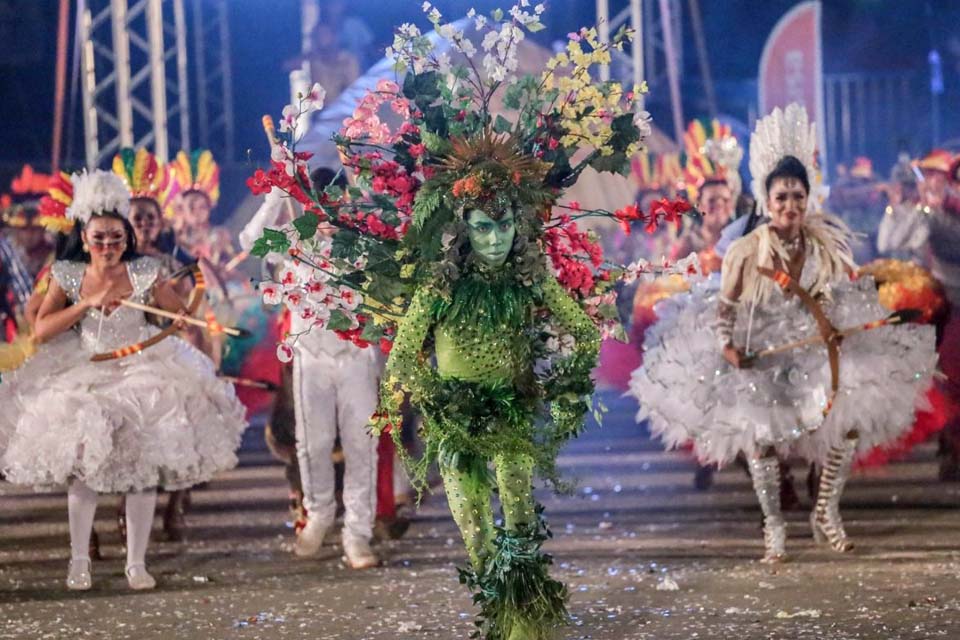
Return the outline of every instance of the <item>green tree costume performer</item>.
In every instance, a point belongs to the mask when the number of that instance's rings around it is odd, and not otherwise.
[[[471,566],[459,573],[480,609],[475,636],[490,640],[542,640],[567,619],[565,586],[548,575],[551,558],[540,549],[549,534],[532,494],[534,473],[557,485],[556,457],[562,445],[581,431],[594,387],[589,374],[596,363],[601,335],[616,334],[615,282],[651,271],[645,263],[622,269],[605,263],[595,237],[578,229],[575,220],[595,215],[614,219],[627,229],[638,220],[653,230],[662,219],[675,221],[685,207],[664,201],[646,214],[631,205],[615,212],[557,203],[585,168],[625,173],[649,128],[648,115],[635,112],[643,87],[626,91],[616,82],[592,83],[589,67],[610,62],[610,52],[631,36],[623,30],[605,45],[593,29],[581,29],[540,75],[517,76],[517,46],[526,32],[539,30],[542,5],[473,17],[484,59],[474,61],[478,45],[426,3],[429,21],[459,59],[452,61],[412,24],[401,26],[392,47],[404,84],[383,80],[361,100],[335,139],[352,180],[349,189],[309,183],[306,154],[296,152],[297,122],[302,114],[322,107],[323,91],[318,85],[285,110],[270,170],[258,170],[247,183],[255,194],[278,190],[299,202],[305,213],[284,228],[266,229],[253,254],[284,253],[288,260],[277,281],[260,283],[265,302],[285,305],[295,313],[360,345],[377,344],[390,354],[372,429],[376,434],[389,429],[399,444],[400,408],[406,397],[423,413],[425,453],[419,460],[405,459],[416,487],[424,488],[428,465],[438,462],[450,507],[466,544]],[[290,359],[298,335],[288,335],[277,350],[281,359]],[[390,110],[403,121],[394,132],[379,118]],[[497,527],[491,499],[498,492],[505,524]],[[504,110],[494,118],[490,106],[497,93]],[[320,224],[335,227],[335,234],[317,234]]]
[[[539,231],[542,180],[533,163],[518,157],[507,147],[483,138],[468,158],[454,158],[452,194],[462,192],[464,183],[474,185],[473,194],[450,198],[461,234],[452,239],[447,262],[459,270],[420,286],[399,325],[384,384],[385,405],[398,390],[408,392],[425,417],[426,460],[438,459],[450,508],[466,545],[472,568],[461,572],[461,580],[474,590],[481,612],[478,622],[486,638],[539,638],[565,619],[566,588],[547,574],[550,558],[539,550],[548,534],[532,494],[535,466],[552,478],[555,453],[562,440],[580,431],[592,382],[589,375],[598,355],[600,336],[597,327],[546,268],[546,261],[532,235]],[[550,317],[575,339],[574,351],[559,364],[552,389],[538,382],[534,370],[538,322]],[[554,425],[537,430],[538,411],[544,401],[549,403]],[[497,528],[491,501],[492,490],[498,490],[505,526]],[[489,463],[493,464],[496,478],[490,478]]]

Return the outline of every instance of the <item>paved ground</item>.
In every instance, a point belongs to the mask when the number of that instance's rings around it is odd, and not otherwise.
[[[791,513],[788,546],[795,560],[774,571],[754,561],[761,553],[759,512],[746,477],[736,468],[721,473],[710,493],[692,490],[691,462],[682,454],[664,454],[632,425],[630,405],[614,399],[606,424],[575,443],[562,459],[562,467],[581,481],[573,497],[542,496],[555,533],[549,547],[557,559],[556,574],[571,586],[573,622],[559,637],[604,640],[622,639],[761,638],[960,638],[960,486],[936,483],[932,448],[923,448],[910,461],[858,474],[846,492],[844,514],[859,548],[845,556],[813,548],[805,513]],[[62,586],[68,555],[65,500],[62,494],[39,495],[0,484],[0,638],[219,639],[292,638],[370,640],[460,639],[469,637],[471,606],[453,568],[465,559],[441,494],[426,498],[406,539],[380,547],[387,560],[383,568],[359,573],[345,569],[332,543],[321,560],[302,561],[291,557],[282,473],[263,451],[247,451],[242,466],[195,493],[190,544],[153,543],[147,557],[160,586],[154,593],[132,593],[126,588],[113,520],[115,498],[103,498],[97,521],[107,559],[95,565],[95,589],[85,594],[70,593]]]

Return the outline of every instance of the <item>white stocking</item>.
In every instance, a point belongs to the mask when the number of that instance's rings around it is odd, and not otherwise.
[[[71,551],[71,559],[76,560],[89,560],[89,546],[94,519],[97,506],[97,493],[82,481],[74,479],[70,484],[68,490],[68,511]]]
[[[156,502],[156,489],[137,493],[128,493],[126,497],[127,541],[127,568],[138,565],[145,566],[145,555],[149,540],[154,517]]]

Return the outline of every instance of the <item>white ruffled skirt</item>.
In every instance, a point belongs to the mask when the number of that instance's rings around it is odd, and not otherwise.
[[[691,444],[701,462],[724,464],[741,452],[751,456],[771,446],[784,455],[798,455],[813,461],[823,461],[828,450],[853,430],[858,430],[860,452],[890,442],[912,426],[916,409],[923,407],[936,365],[934,327],[917,325],[888,326],[848,337],[841,346],[839,392],[826,419],[822,415],[831,395],[831,378],[826,348],[820,344],[761,359],[750,369],[735,369],[722,358],[713,328],[717,309],[717,279],[694,286],[690,293],[677,295],[656,305],[659,321],[647,331],[644,346],[644,364],[632,374],[629,393],[639,400],[638,420],[648,420],[651,432],[671,448]],[[752,352],[817,334],[816,322],[799,301],[775,293],[773,301],[755,310],[750,340]],[[872,277],[834,286],[833,301],[824,307],[835,327],[842,329],[885,317],[890,313],[879,304]],[[745,345],[750,305],[742,305],[736,326],[734,344]]]
[[[236,466],[241,435],[246,427],[245,411],[230,384],[217,379],[212,361],[188,343],[172,336],[134,356],[106,362],[91,362],[76,333],[69,332],[42,346],[36,355],[12,374],[5,374],[0,385],[0,469],[11,483],[41,487],[60,485],[75,477],[99,492],[127,492],[159,487],[170,489],[185,488],[211,479],[216,473]]]

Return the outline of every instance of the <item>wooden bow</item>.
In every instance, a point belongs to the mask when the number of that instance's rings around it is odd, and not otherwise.
[[[759,273],[764,276],[770,278],[784,290],[796,295],[816,321],[822,342],[826,346],[831,374],[831,394],[823,410],[823,417],[827,416],[831,410],[839,389],[839,373],[840,351],[839,346],[842,335],[830,321],[819,302],[791,276],[787,272],[758,266]]]
[[[174,323],[149,338],[140,342],[113,350],[109,352],[94,354],[90,361],[99,362],[118,359],[138,353],[158,343],[180,330]],[[196,312],[203,300],[206,287],[205,279],[198,263],[195,262],[186,266],[171,276],[170,280],[175,281],[188,274],[192,275],[195,284],[189,295],[186,309],[187,315],[192,315]]]

